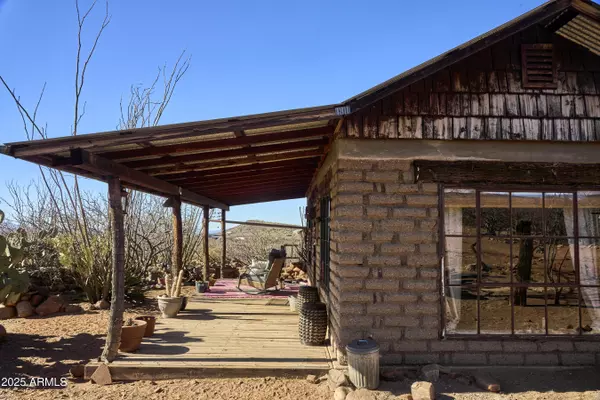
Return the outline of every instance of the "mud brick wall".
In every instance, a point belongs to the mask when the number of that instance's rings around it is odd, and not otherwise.
[[[345,363],[344,347],[350,340],[372,336],[381,345],[382,364],[401,364],[410,365],[432,363],[459,365],[588,365],[600,363],[600,342],[585,338],[492,340],[476,339],[442,339],[441,270],[438,246],[439,197],[437,184],[416,183],[412,162],[403,160],[348,159],[340,158],[331,164],[332,178],[330,186],[332,201],[331,226],[331,280],[329,297],[330,311],[330,332],[334,350],[340,362]]]

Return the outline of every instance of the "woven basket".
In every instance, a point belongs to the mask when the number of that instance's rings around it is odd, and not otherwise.
[[[319,301],[318,291],[316,287],[310,286],[300,286],[296,302],[296,312],[300,313],[303,303],[314,303]]]
[[[314,346],[324,344],[326,338],[327,326],[327,312],[326,305],[319,302],[313,303],[304,303],[300,312],[299,323],[299,337],[302,344]]]

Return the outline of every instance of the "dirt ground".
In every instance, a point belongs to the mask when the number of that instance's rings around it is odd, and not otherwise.
[[[67,387],[50,389],[11,389],[0,387],[0,399],[138,399],[209,399],[213,400],[236,399],[283,399],[333,399],[332,394],[325,383],[315,385],[302,378],[269,377],[265,378],[225,378],[192,380],[142,381],[101,386],[69,377],[69,369],[72,365],[84,364],[101,354],[108,321],[108,311],[88,311],[78,314],[57,314],[53,316],[1,321],[9,333],[9,337],[0,344],[0,386],[6,386],[6,378],[24,378],[28,383],[32,377],[57,378],[68,377]],[[491,373],[502,383],[505,394],[486,393],[473,386],[462,384],[456,380],[445,377],[436,384],[440,399],[474,400],[479,399],[513,399],[536,400],[541,399],[574,400],[579,399],[600,400],[600,371],[592,368],[573,370],[542,370],[505,368],[495,369]],[[383,382],[375,394],[378,400],[393,399],[402,394],[409,393],[412,378],[397,382]],[[127,309],[126,316],[131,317],[142,314],[157,314],[156,305],[151,301],[147,306]],[[160,292],[151,292],[148,297],[155,297]]]

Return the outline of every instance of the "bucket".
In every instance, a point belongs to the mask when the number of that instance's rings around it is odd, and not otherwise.
[[[379,385],[380,371],[379,360],[380,362],[379,351],[379,345],[372,339],[361,339],[353,341],[346,346],[347,358],[349,377],[353,385],[357,388],[365,388],[371,390],[375,390]]]

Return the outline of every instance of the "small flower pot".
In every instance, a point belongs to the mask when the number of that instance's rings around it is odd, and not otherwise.
[[[123,352],[131,352],[135,351],[139,348],[145,333],[147,324],[146,321],[137,320],[133,320],[133,325],[129,326],[123,326],[121,333],[121,339],[119,347],[119,350]]]
[[[206,292],[209,286],[207,282],[199,282],[197,281],[195,285],[196,285],[196,290],[198,293],[202,293]]]
[[[147,325],[146,326],[145,332],[143,336],[146,337],[150,337],[153,335],[155,328],[156,317],[154,316],[140,316],[135,318],[135,320],[138,320],[145,321]]]
[[[158,305],[161,312],[163,318],[172,318],[176,317],[181,307],[182,297],[168,297],[164,296],[158,298]]]
[[[180,296],[182,300],[181,303],[181,307],[179,311],[184,311],[186,309],[188,298],[185,296]]]

